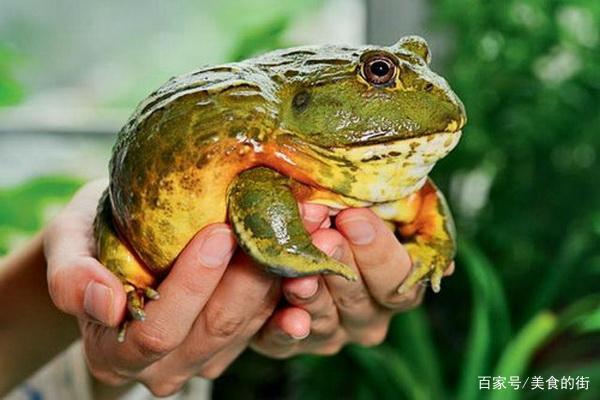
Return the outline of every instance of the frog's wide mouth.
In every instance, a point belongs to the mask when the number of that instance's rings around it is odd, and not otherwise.
[[[461,116],[457,119],[452,119],[442,130],[430,131],[424,131],[417,129],[409,131],[400,132],[393,130],[378,130],[366,132],[357,132],[354,134],[350,133],[349,136],[353,139],[347,140],[345,144],[335,145],[329,147],[334,149],[339,148],[357,148],[381,144],[387,145],[393,143],[422,138],[429,138],[440,135],[457,135],[460,137],[462,130],[466,123],[466,117]]]
[[[438,132],[414,137],[384,141],[378,141],[374,143],[365,143],[349,147],[333,147],[328,149],[328,153],[354,163],[365,163],[383,160],[391,158],[397,158],[410,162],[421,164],[432,164],[449,153],[457,144],[461,137],[463,131],[459,130],[457,131],[450,131]]]

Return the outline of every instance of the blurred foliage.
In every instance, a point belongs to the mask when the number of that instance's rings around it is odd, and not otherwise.
[[[506,391],[488,393],[499,398],[598,398],[600,377],[599,303],[600,267],[600,170],[599,166],[600,134],[600,3],[596,0],[516,0],[497,2],[469,0],[432,0],[432,23],[449,36],[451,48],[443,73],[464,102],[470,119],[459,147],[434,170],[434,178],[449,198],[461,237],[455,276],[445,280],[441,295],[429,295],[421,308],[395,317],[385,344],[371,349],[351,345],[334,357],[303,356],[287,361],[270,360],[248,351],[215,383],[214,398],[252,399],[286,398],[319,399],[345,398],[368,399],[474,399],[486,397],[478,388],[478,376],[590,376],[589,392],[556,392]],[[21,235],[30,235],[42,224],[54,204],[66,201],[80,183],[68,178],[43,178],[0,192],[0,255]],[[286,46],[285,33],[293,16],[304,8],[287,9],[277,0],[240,1],[235,7],[240,40],[232,48],[231,59],[240,59],[270,48]],[[0,103],[18,99],[19,88],[7,97],[4,88],[15,84],[11,77],[12,62],[0,46]],[[244,7],[263,8],[264,14],[244,13]],[[232,16],[225,13],[219,17],[225,25]],[[318,4],[317,0],[303,3],[308,8]]]
[[[429,296],[420,309],[395,317],[386,343],[370,350],[351,345],[334,357],[299,357],[287,363],[267,361],[253,354],[247,354],[215,385],[216,398],[303,398],[461,399],[496,398],[598,398],[600,377],[600,247],[600,162],[600,2],[593,0],[558,1],[546,0],[487,2],[470,0],[432,0],[433,17],[431,23],[450,35],[452,48],[443,73],[465,104],[470,120],[458,148],[435,168],[434,178],[449,197],[461,238],[455,276],[445,280],[441,295]],[[591,382],[589,391],[569,392],[502,391],[485,393],[477,389],[480,375],[495,376],[588,376]]]
[[[239,61],[269,50],[288,47],[292,45],[286,37],[287,30],[292,22],[302,15],[317,8],[322,4],[324,0],[312,0],[283,2],[279,0],[229,0],[226,7],[220,7],[215,12],[217,18],[223,25],[236,30],[237,40],[234,44],[229,57],[229,61]]]
[[[23,88],[14,77],[14,67],[17,62],[18,58],[12,49],[0,42],[0,106],[9,105],[19,102],[23,96]]]
[[[55,213],[67,202],[82,182],[74,178],[58,176],[49,176],[34,179],[15,187],[0,190],[0,256],[5,254],[19,242],[31,236]]]

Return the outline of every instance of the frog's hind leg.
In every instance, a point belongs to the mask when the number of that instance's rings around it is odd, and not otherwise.
[[[310,236],[304,228],[297,204],[289,186],[291,180],[268,168],[258,167],[241,173],[229,188],[228,203],[229,219],[240,245],[252,258],[271,272],[281,276],[294,277],[323,273],[337,274],[353,281],[357,278],[352,268],[330,258],[312,244]]]
[[[158,299],[159,293],[151,287],[156,283],[154,278],[145,268],[137,258],[119,238],[113,223],[110,202],[107,189],[100,200],[97,215],[94,224],[94,231],[97,243],[97,253],[99,261],[120,279],[127,294],[127,306],[130,317],[137,320],[145,320],[145,314],[143,309],[146,299]],[[121,327],[119,335],[119,341],[124,341],[126,322]]]
[[[419,211],[415,219],[409,223],[399,226],[398,232],[401,237],[407,238],[405,246],[413,262],[413,269],[398,290],[401,294],[420,281],[429,279],[433,292],[440,292],[441,279],[445,271],[454,258],[456,250],[455,229],[453,219],[444,197],[431,180],[428,180],[424,187],[420,190],[421,204]]]
[[[373,207],[373,211],[381,217],[394,222],[397,226],[397,233],[400,237],[412,261],[412,270],[398,289],[398,293],[404,293],[418,283],[429,281],[434,292],[439,292],[441,288],[441,280],[445,271],[455,256],[456,247],[454,223],[449,209],[443,195],[429,179],[420,191],[396,203]]]

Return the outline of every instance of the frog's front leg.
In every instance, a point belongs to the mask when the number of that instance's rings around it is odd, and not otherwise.
[[[154,300],[159,298],[158,292],[152,288],[156,283],[155,278],[150,274],[118,236],[113,223],[111,207],[107,189],[103,194],[98,207],[98,211],[94,225],[95,236],[97,241],[98,260],[120,279],[127,294],[127,304],[129,315],[135,320],[144,320],[145,314],[143,309],[146,299]],[[124,341],[126,320],[121,327],[118,338],[120,342]]]
[[[443,195],[429,179],[422,189],[407,198],[394,203],[376,206],[372,209],[384,219],[392,221],[396,224],[398,233],[411,258],[413,265],[409,275],[398,289],[399,294],[409,290],[414,284],[429,279],[434,292],[439,292],[441,279],[445,271],[454,258],[456,249],[455,231],[453,219]]]
[[[295,277],[323,273],[331,273],[340,275],[354,281],[357,277],[351,268],[330,258],[313,245],[310,236],[304,228],[296,200],[290,188],[291,179],[269,168],[259,167],[242,172],[230,186],[228,197],[228,205],[229,219],[240,246],[257,262],[271,272],[284,277]]]

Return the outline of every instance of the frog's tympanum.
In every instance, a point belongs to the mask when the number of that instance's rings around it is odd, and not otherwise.
[[[250,60],[206,68],[172,79],[144,100],[119,134],[110,165],[110,184],[101,201],[95,229],[100,261],[123,281],[132,317],[144,319],[143,302],[158,296],[154,288],[168,272],[179,253],[199,230],[211,223],[230,222],[241,248],[264,269],[281,276],[292,277],[331,272],[355,280],[354,270],[326,256],[314,246],[301,221],[297,201],[324,204],[334,209],[369,207],[389,224],[403,241],[413,263],[412,272],[398,290],[404,292],[420,281],[429,280],[434,291],[439,291],[442,274],[455,255],[454,227],[445,199],[427,176],[437,160],[445,156],[458,143],[466,118],[463,105],[444,80],[429,69],[430,53],[425,40],[411,35],[388,47],[304,47],[275,51]]]

